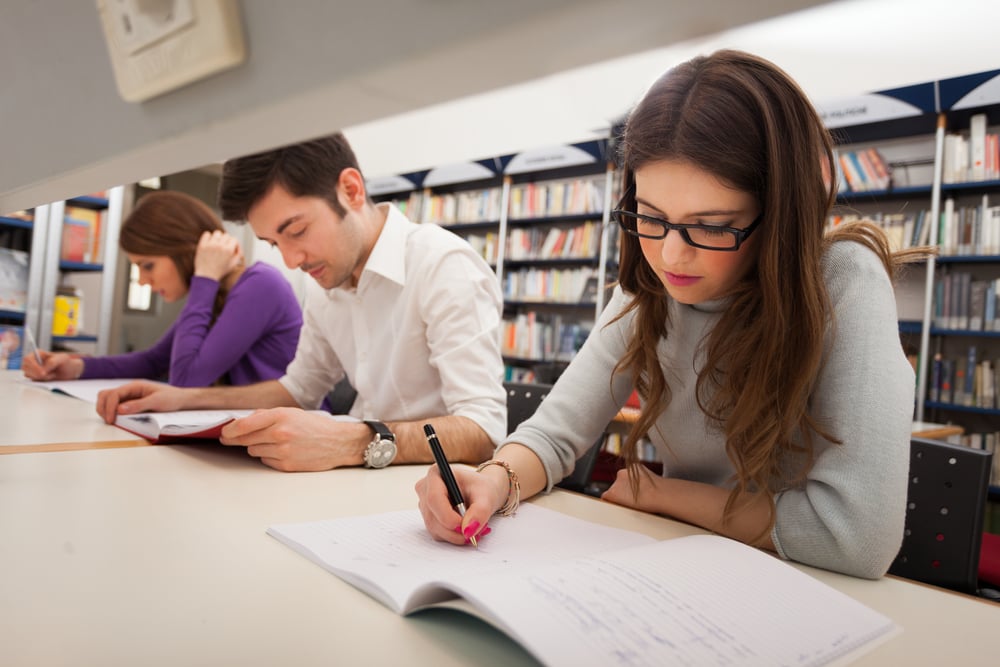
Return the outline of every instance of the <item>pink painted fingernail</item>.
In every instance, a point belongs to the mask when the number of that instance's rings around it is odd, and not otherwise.
[[[480,534],[479,537],[485,536],[491,533],[492,531],[491,527],[487,526]]]
[[[461,524],[458,524],[454,529],[454,531],[458,533],[462,533],[462,528]]]
[[[474,521],[467,526],[462,533],[467,538],[475,535],[480,525],[479,521]]]

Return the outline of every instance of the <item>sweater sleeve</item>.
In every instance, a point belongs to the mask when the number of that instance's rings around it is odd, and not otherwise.
[[[841,443],[835,444],[816,438],[817,458],[803,483],[780,492],[776,498],[776,522],[771,536],[780,554],[786,558],[862,577],[877,578],[886,572],[901,544],[905,512],[910,437],[915,386],[914,374],[900,346],[894,293],[888,276],[875,254],[855,242],[836,243],[827,256],[825,270],[834,317],[833,325],[828,329],[824,365],[810,400],[812,414],[820,425]]]
[[[84,369],[79,379],[100,378],[126,378],[165,379],[169,370],[171,349],[177,325],[174,323],[154,345],[144,350],[124,354],[93,357],[84,357]]]
[[[575,462],[599,437],[630,395],[632,387],[631,377],[621,372],[612,377],[613,370],[624,353],[627,333],[632,321],[630,314],[612,322],[628,303],[628,298],[618,287],[583,346],[563,373],[533,416],[522,423],[515,432],[507,437],[504,443],[520,443],[531,449],[542,461],[547,477],[546,492],[572,472]]]
[[[274,301],[284,293],[276,290],[267,273],[251,272],[249,268],[228,294],[224,308],[212,325],[212,308],[219,286],[218,282],[204,277],[193,276],[187,301],[177,321],[170,361],[170,383],[176,386],[209,386],[230,370],[269,329],[273,312],[284,312]]]

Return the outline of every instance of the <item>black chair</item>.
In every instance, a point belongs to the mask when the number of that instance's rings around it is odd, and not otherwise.
[[[985,504],[987,496],[992,452],[921,438],[912,438],[905,529],[902,546],[888,573],[933,585],[973,594],[979,593],[978,570]]]
[[[346,376],[341,381],[337,383],[329,393],[328,398],[330,405],[330,412],[335,415],[345,415],[349,413],[356,399],[357,393]]]
[[[507,392],[507,431],[512,434],[519,425],[533,414],[551,389],[551,385],[543,384],[505,382],[504,386]],[[590,481],[597,458],[604,441],[604,433],[597,440],[577,462],[571,474],[555,485],[568,490],[584,492]]]

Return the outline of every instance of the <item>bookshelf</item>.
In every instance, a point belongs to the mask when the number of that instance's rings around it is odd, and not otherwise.
[[[504,325],[501,344],[509,381],[554,382],[582,344],[605,306],[607,287],[617,274],[617,228],[609,222],[617,188],[610,141],[604,140],[530,150],[503,159],[505,184],[509,192],[503,225],[504,253],[500,275],[505,302]]]
[[[548,147],[476,161],[443,165],[430,170],[368,180],[369,194],[377,201],[392,201],[415,222],[437,224],[466,239],[496,272],[504,294],[504,319],[501,342],[508,381],[534,381],[552,383],[578,349],[605,305],[607,286],[617,273],[617,228],[609,222],[616,186],[607,139]]]
[[[28,310],[39,346],[51,350],[56,346],[77,348],[83,345],[82,351],[100,355],[108,354],[118,254],[117,240],[123,213],[124,186],[108,189],[105,196],[83,196],[48,204],[44,236],[34,247],[42,248],[43,259],[36,285],[29,293],[37,295],[36,310]],[[62,286],[74,288],[80,294],[81,326],[79,331],[56,334],[52,327],[57,321],[57,294]],[[36,209],[36,230],[40,226]]]
[[[832,225],[845,216],[858,215],[879,220],[899,248],[926,243],[938,247],[940,254],[915,271],[898,287],[901,338],[915,355],[917,374],[916,420],[961,425],[964,435],[948,437],[953,442],[996,450],[1000,432],[1000,404],[997,393],[997,368],[1000,364],[1000,322],[995,321],[1000,283],[1000,177],[996,134],[1000,134],[1000,69],[894,89],[817,106],[835,137],[842,174]],[[879,154],[891,178],[879,179],[879,168],[865,169],[858,157],[873,148]],[[994,472],[990,494],[1000,496],[1000,472]],[[858,184],[858,170],[868,172]]]
[[[13,214],[0,216],[0,369],[19,369],[25,347],[24,325],[28,321],[30,286],[32,278],[37,272],[31,261],[31,251],[37,235],[44,232],[35,225],[35,217],[47,215],[47,209],[41,206],[40,210],[19,211]]]

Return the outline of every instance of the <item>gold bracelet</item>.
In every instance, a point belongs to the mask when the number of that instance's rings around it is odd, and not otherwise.
[[[508,476],[508,492],[506,500],[502,507],[495,512],[502,516],[513,516],[516,512],[519,506],[520,496],[520,487],[518,477],[515,471],[511,468],[509,464],[500,460],[492,459],[480,464],[477,468],[477,472],[480,472],[487,467],[491,465],[496,465],[505,469]]]

